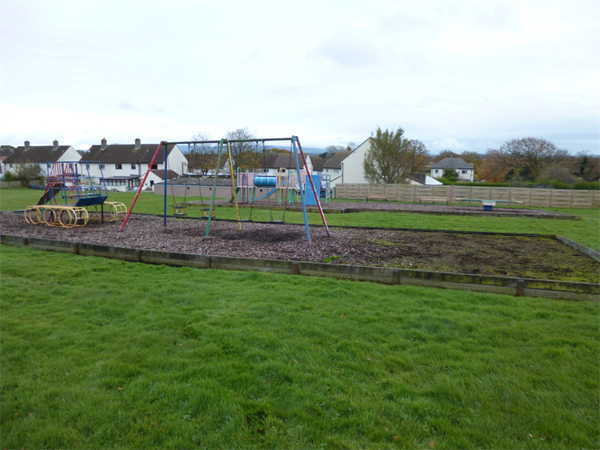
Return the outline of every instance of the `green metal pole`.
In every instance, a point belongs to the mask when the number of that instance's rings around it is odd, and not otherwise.
[[[241,231],[241,226],[239,210],[238,206],[238,202],[237,193],[235,187],[234,174],[230,146],[229,142],[227,142],[227,149],[230,168],[230,173],[232,186],[232,190],[235,204],[236,214],[238,225],[238,231]]]
[[[215,195],[217,186],[218,172],[219,172],[221,156],[221,152],[223,144],[223,140],[221,140],[219,144],[218,151],[217,161],[217,165],[215,173],[215,180],[214,180],[212,193],[210,206],[208,218],[205,238],[209,238],[210,225],[211,223],[214,206]]]

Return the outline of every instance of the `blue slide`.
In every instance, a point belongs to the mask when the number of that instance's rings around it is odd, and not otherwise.
[[[261,198],[257,198],[254,200],[260,200],[265,199],[267,198],[278,190],[278,188],[276,188],[274,189],[266,194],[267,195]]]

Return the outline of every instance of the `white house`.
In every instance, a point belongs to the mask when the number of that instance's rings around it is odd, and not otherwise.
[[[160,144],[141,144],[140,139],[136,139],[134,144],[114,144],[108,145],[106,139],[102,139],[101,144],[91,146],[88,152],[82,157],[80,162],[94,162],[89,167],[91,176],[97,178],[101,176],[100,165],[107,188],[124,191],[138,188],[152,161],[153,156]],[[167,168],[179,174],[188,172],[188,162],[186,157],[176,145],[167,145]],[[161,146],[154,164],[151,169],[164,171],[164,146]],[[151,188],[151,182],[147,179],[144,188]],[[100,166],[95,163],[99,162]]]
[[[332,174],[332,187],[339,183],[368,183],[364,176],[363,164],[366,154],[371,146],[370,137],[351,152],[339,152],[326,162],[323,167],[324,173]]]
[[[472,182],[474,179],[474,165],[466,162],[459,158],[446,158],[437,163],[432,163],[431,168],[431,176],[435,178],[442,178],[445,169],[449,169],[450,168],[455,169],[458,174],[458,180]]]
[[[51,163],[65,161],[79,161],[81,156],[72,145],[59,145],[58,141],[54,140],[52,146],[31,146],[29,141],[25,141],[23,146],[16,147],[12,154],[6,157],[2,163],[4,167],[3,173],[7,173],[7,171],[14,171],[17,165],[23,163],[39,165],[42,171],[43,176],[47,176],[47,163]]]
[[[332,189],[337,183],[353,183],[356,181],[347,181],[346,172],[345,173],[346,167],[345,163],[353,154],[349,152],[344,151],[337,153],[324,163],[322,167],[322,174],[330,176]]]

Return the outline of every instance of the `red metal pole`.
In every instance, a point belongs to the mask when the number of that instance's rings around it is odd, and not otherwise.
[[[138,189],[138,191],[131,206],[120,230],[122,232],[124,229],[136,203],[139,196],[142,190],[146,180],[162,146],[164,141],[161,141],[157,148],[153,157],[148,167],[148,169]],[[166,194],[167,184],[167,180],[165,180],[164,190]]]
[[[298,138],[296,136],[296,142],[298,143],[298,147],[304,164],[305,169],[307,174],[314,194],[316,199],[318,208],[323,222],[328,236],[330,236],[329,230],[324,215],[321,205],[319,196],[318,196],[315,188],[313,182],[312,177],[308,169],[306,161],[304,156],[303,151]],[[299,173],[298,176],[299,178]]]

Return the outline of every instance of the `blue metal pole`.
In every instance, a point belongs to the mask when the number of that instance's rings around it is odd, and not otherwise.
[[[307,216],[306,205],[305,199],[304,192],[302,188],[302,181],[300,175],[300,167],[299,163],[297,147],[296,145],[297,137],[293,135],[292,140],[293,148],[295,157],[297,172],[298,183],[300,192],[303,211],[306,233],[308,242],[308,246],[311,246],[311,240],[310,233]],[[307,170],[306,166],[304,170]]]
[[[167,222],[167,199],[168,177],[168,170],[167,166],[168,156],[167,148],[167,144],[165,141],[164,146],[164,151],[165,155],[164,160],[164,211],[164,226],[166,226]]]

